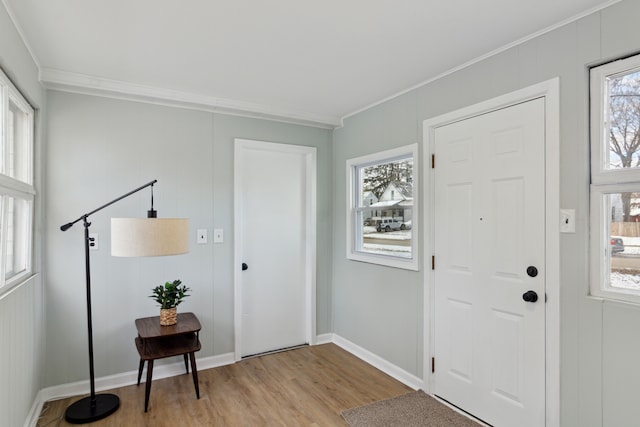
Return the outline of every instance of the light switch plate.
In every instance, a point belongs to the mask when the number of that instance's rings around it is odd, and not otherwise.
[[[214,229],[214,243],[223,243],[224,239],[223,233],[223,229]]]
[[[207,244],[208,238],[207,233],[207,229],[198,229],[197,232],[197,244]]]
[[[575,213],[575,209],[560,209],[560,233],[576,233],[576,228],[575,224],[576,218]]]

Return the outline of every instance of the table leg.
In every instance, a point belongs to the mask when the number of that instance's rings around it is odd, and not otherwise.
[[[152,374],[154,362],[153,360],[149,360],[147,366],[147,376],[145,392],[145,413],[147,412],[150,393],[151,387],[152,378]]]
[[[141,384],[140,383],[143,370],[144,364],[144,360],[142,359],[140,359],[139,366],[138,377],[137,381],[137,385]]]
[[[198,399],[200,398],[199,389],[199,384],[198,380],[196,362],[194,352],[190,352],[189,355],[191,363],[191,366],[194,384],[196,392],[197,398]]]
[[[184,362],[187,375],[189,372],[188,361],[188,357],[186,353],[182,356],[184,357]]]

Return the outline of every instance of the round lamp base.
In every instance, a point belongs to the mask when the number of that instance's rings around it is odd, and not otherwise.
[[[67,408],[65,415],[66,421],[73,424],[83,424],[99,420],[108,416],[115,412],[119,407],[120,401],[118,396],[111,394],[98,394],[92,399],[91,395],[74,403]]]

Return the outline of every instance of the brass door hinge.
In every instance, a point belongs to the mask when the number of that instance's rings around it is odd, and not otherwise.
[[[435,357],[432,357],[431,364],[431,368],[433,374],[435,371]]]
[[[432,169],[435,168],[435,154],[432,154],[431,159],[431,165]]]
[[[435,256],[432,256],[432,266],[431,264],[432,270],[435,270]]]

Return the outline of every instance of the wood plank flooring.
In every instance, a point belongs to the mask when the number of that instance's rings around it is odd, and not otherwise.
[[[199,371],[200,399],[196,399],[191,374],[153,381],[148,412],[144,414],[144,384],[124,387],[108,391],[121,397],[121,407],[110,417],[91,424],[92,427],[113,426],[179,426],[347,426],[340,413],[344,410],[407,393],[413,390],[333,344],[316,345],[244,360],[228,366]],[[37,426],[70,426],[63,418],[67,406],[83,396],[46,402]]]

